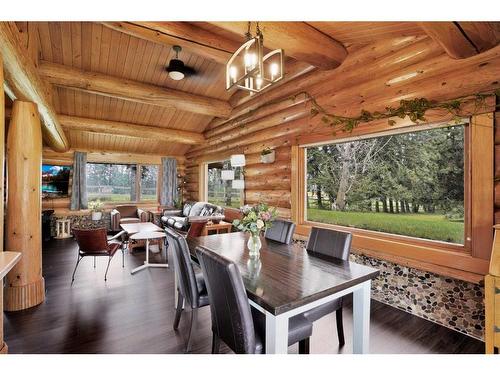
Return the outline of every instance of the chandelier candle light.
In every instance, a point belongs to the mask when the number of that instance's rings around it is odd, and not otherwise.
[[[259,92],[269,87],[283,78],[284,72],[284,53],[283,49],[276,49],[264,55],[263,35],[257,21],[256,28],[256,35],[253,37],[251,33],[251,22],[249,22],[246,36],[247,40],[231,57],[226,66],[226,89],[229,90],[234,86],[249,91],[251,95]]]

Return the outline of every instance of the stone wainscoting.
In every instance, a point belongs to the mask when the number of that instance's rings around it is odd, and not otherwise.
[[[101,220],[95,221],[91,220],[91,214],[83,215],[65,215],[67,216],[52,215],[51,220],[51,235],[53,238],[56,234],[56,220],[61,219],[69,219],[71,224],[71,228],[89,228],[106,227],[109,231],[111,227],[111,220],[109,212],[104,212]]]
[[[358,254],[351,254],[351,261],[380,269],[380,276],[372,282],[372,298],[378,301],[405,311],[483,341],[484,323],[484,287],[479,285],[451,278],[382,260],[377,259]],[[298,241],[301,245],[305,246],[305,241]]]

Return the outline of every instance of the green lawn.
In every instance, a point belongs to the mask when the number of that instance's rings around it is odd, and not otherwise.
[[[315,209],[309,208],[307,211],[307,219],[311,221],[334,224],[396,234],[463,244],[464,238],[464,222],[449,221],[443,215],[418,213],[419,214],[398,214],[367,212],[346,212]]]
[[[88,194],[88,200],[91,201],[99,199],[103,202],[129,202],[130,200],[130,194]],[[156,195],[152,195],[142,194],[141,197],[141,201],[156,201],[157,198]]]

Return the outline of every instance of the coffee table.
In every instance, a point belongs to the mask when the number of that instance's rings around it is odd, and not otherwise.
[[[121,228],[126,231],[129,237],[136,233],[143,232],[163,232],[162,228],[150,222],[139,222],[141,223],[120,224]],[[135,248],[140,247],[145,247],[145,240],[136,240],[132,239],[135,243],[129,243],[129,251],[132,252]],[[159,246],[161,247],[162,240],[157,241]]]
[[[141,240],[146,240],[146,259],[143,265],[137,267],[131,271],[131,275],[137,272],[150,267],[155,268],[167,268],[169,267],[168,263],[149,263],[149,244],[150,240],[166,238],[166,234],[163,232],[158,232],[148,231],[150,232],[144,231],[146,232],[139,232],[134,234],[130,236],[130,239],[138,241]]]

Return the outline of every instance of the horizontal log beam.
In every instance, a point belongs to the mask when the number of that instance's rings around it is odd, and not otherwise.
[[[336,68],[344,61],[347,55],[347,50],[341,43],[321,32],[305,22],[259,22],[259,26],[264,36],[264,45],[269,48],[274,49],[282,48],[285,49],[286,54],[300,61],[304,61],[318,68],[327,70]],[[245,35],[247,28],[247,22],[211,22],[217,26],[240,35]]]
[[[107,27],[117,31],[122,32],[131,36],[166,46],[178,45],[187,51],[194,54],[213,61],[219,64],[225,64],[231,56],[230,52],[202,44],[195,40],[191,40],[175,35],[168,34],[168,28],[162,28],[157,26],[157,23],[147,22],[142,23],[124,22],[103,22],[102,24]]]
[[[500,41],[500,30],[499,23],[495,22],[419,22],[422,29],[437,43],[444,49],[449,56],[455,59],[461,59],[470,57],[478,54],[496,46]]]
[[[283,124],[308,116],[310,113],[310,108],[302,97],[298,100],[296,105],[290,106],[290,103],[284,103],[288,108],[284,107],[285,109],[281,111],[273,113],[265,117],[249,122],[244,121],[227,124],[229,126],[220,127],[225,131],[222,133],[214,135],[209,138],[201,145],[196,150],[206,149],[212,147],[214,147],[223,143],[249,135],[257,131],[261,131],[279,124]],[[290,99],[291,104],[295,104]]]
[[[245,40],[243,32],[240,36],[241,41],[234,39],[230,39],[204,29],[188,22],[132,22],[135,24],[152,29],[175,38],[192,41],[198,45],[207,47],[228,53],[228,59],[241,45]]]
[[[21,44],[18,30],[16,26],[13,22],[0,22],[0,53],[2,54],[4,67],[5,79],[9,89],[17,99],[32,102],[36,104],[42,123],[42,132],[45,142],[52,148],[57,151],[66,151],[69,147],[69,143],[58,121],[53,105],[50,87],[47,86],[37,71],[35,66],[29,53]]]
[[[231,111],[231,107],[228,102],[213,98],[193,94],[173,89],[166,88],[131,80],[111,76],[99,73],[85,71],[75,68],[42,60],[39,69],[40,74],[44,77],[52,84],[57,86],[81,90],[104,96],[110,97],[152,105],[164,107],[175,108],[183,111],[219,117],[228,117]]]
[[[165,141],[192,145],[205,142],[202,134],[187,131],[140,125],[128,123],[95,119],[72,116],[59,115],[60,124],[67,130],[83,131],[104,134],[117,135],[144,139],[148,139],[160,141]]]
[[[216,124],[215,120],[211,122],[212,128],[204,132],[206,139],[218,136],[229,136],[228,132],[233,131],[236,129],[246,127],[251,123],[258,123],[260,119],[271,118],[279,113],[283,111],[283,113],[291,107],[294,107],[297,111],[298,106],[310,100],[304,94],[293,98],[288,97],[273,104],[268,103],[265,107],[261,107],[259,110],[250,112],[230,120],[224,120],[218,119],[220,124]],[[308,111],[306,107],[302,105],[304,111]]]

